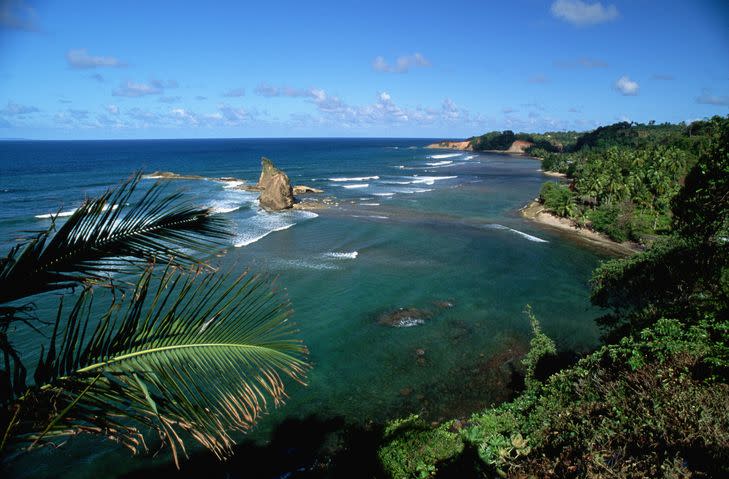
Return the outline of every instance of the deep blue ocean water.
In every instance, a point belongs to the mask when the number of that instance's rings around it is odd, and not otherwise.
[[[217,261],[224,269],[266,271],[278,277],[277,283],[286,288],[313,364],[306,387],[291,385],[288,404],[265,417],[247,439],[265,444],[275,427],[287,418],[340,417],[351,423],[367,423],[418,411],[435,419],[484,407],[499,397],[498,385],[482,380],[490,359],[529,340],[529,323],[522,311],[530,303],[547,334],[562,348],[586,351],[597,344],[598,332],[593,320],[599,313],[589,305],[587,280],[603,255],[520,218],[518,209],[536,196],[545,177],[537,160],[513,156],[425,149],[425,139],[234,139],[218,140],[0,142],[0,251],[3,255],[27,231],[47,227],[50,213],[69,213],[88,196],[96,195],[138,171],[168,171],[211,178],[200,180],[168,180],[170,189],[183,189],[186,199],[228,217],[236,230],[235,238]],[[125,450],[98,440],[80,439],[57,451],[37,451],[20,460],[14,473],[28,476],[109,477],[169,460],[166,456],[129,459]],[[258,209],[256,194],[230,188],[235,184],[211,179],[232,176],[255,184],[260,170],[260,156],[270,157],[295,183],[321,188],[338,206],[312,212],[266,213]],[[435,313],[426,323],[394,329],[377,323],[382,313],[402,307],[430,309]],[[16,331],[14,337],[32,366],[37,356],[38,338],[27,331]],[[41,313],[51,310],[54,299],[40,300]],[[433,306],[445,302],[454,305],[448,309]]]

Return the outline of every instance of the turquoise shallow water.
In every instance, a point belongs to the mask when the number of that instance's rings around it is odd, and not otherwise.
[[[258,210],[254,194],[228,189],[224,183],[202,180],[170,182],[171,188],[184,188],[189,200],[214,207],[234,222],[238,236],[218,261],[223,268],[269,271],[286,288],[313,364],[307,387],[291,385],[288,404],[265,417],[247,439],[265,443],[276,426],[288,418],[341,416],[355,425],[419,411],[433,418],[466,413],[503,397],[503,384],[490,379],[489,370],[501,364],[493,359],[509,349],[520,350],[529,341],[529,324],[522,311],[530,303],[546,331],[562,348],[586,351],[597,343],[598,332],[592,320],[599,314],[589,305],[587,280],[602,256],[518,217],[517,210],[537,194],[544,177],[536,160],[498,155],[473,155],[423,149],[426,140],[338,140],[227,140],[143,142],[57,142],[0,144],[2,176],[0,183],[0,237],[5,250],[22,231],[43,226],[47,220],[35,216],[76,207],[85,194],[95,194],[139,168],[211,176],[232,176],[256,181],[260,155],[269,156],[297,182],[321,188],[339,203],[336,207],[311,213],[266,214]],[[17,475],[79,477],[116,476],[168,460],[164,457],[129,460],[126,453],[111,445],[81,438],[58,451],[39,451],[19,461],[14,471]],[[433,316],[422,325],[395,329],[378,323],[381,314],[402,307],[428,309]],[[37,345],[37,338],[19,330],[20,346],[30,358]],[[446,300],[452,307],[437,307]]]

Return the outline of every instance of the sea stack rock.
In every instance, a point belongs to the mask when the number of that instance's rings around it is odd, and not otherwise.
[[[263,157],[261,161],[262,165],[262,171],[257,185],[261,192],[259,198],[260,206],[266,209],[275,211],[292,208],[294,204],[294,200],[293,191],[288,176],[282,171],[275,167],[272,161],[267,158]]]

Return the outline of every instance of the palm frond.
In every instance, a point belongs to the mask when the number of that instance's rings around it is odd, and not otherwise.
[[[222,240],[230,235],[225,219],[210,215],[209,209],[190,206],[181,201],[181,193],[166,194],[161,184],[155,184],[137,198],[133,197],[141,178],[139,173],[125,182],[94,199],[88,199],[56,230],[55,217],[50,227],[25,243],[17,246],[0,263],[0,304],[16,301],[38,293],[71,287],[90,279],[97,278],[135,262],[146,263],[156,257],[176,261],[179,265],[200,262],[184,249],[211,254],[220,245]]]
[[[222,458],[229,453],[233,444],[230,432],[250,429],[271,400],[276,406],[285,399],[284,376],[302,382],[307,368],[305,345],[294,337],[295,329],[289,318],[291,311],[289,301],[272,290],[267,279],[257,275],[246,274],[234,280],[225,274],[187,273],[171,266],[156,280],[151,267],[144,272],[131,295],[112,302],[101,316],[94,313],[93,288],[85,288],[67,316],[61,306],[48,349],[42,350],[35,376],[36,384],[49,384],[36,392],[45,399],[45,411],[59,411],[45,431],[32,424],[43,424],[30,418],[15,428],[14,441],[38,441],[82,431],[98,432],[114,438],[134,450],[144,443],[140,429],[151,426],[171,448],[176,461],[180,452],[185,450],[185,438],[189,435]]]

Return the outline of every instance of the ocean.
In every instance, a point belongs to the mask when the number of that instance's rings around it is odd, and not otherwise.
[[[0,141],[0,247],[2,255],[29,231],[47,228],[52,213],[65,217],[88,196],[95,196],[138,171],[165,171],[208,178],[191,180],[165,180],[170,190],[182,190],[186,199],[229,218],[236,234],[220,258],[210,258],[223,269],[268,271],[287,292],[313,365],[306,387],[291,383],[287,405],[272,411],[241,442],[267,444],[283,422],[307,418],[336,419],[356,426],[417,412],[432,420],[463,415],[508,397],[504,371],[528,345],[531,330],[523,309],[530,304],[544,331],[563,349],[586,352],[598,344],[599,332],[593,320],[601,313],[590,305],[588,283],[591,272],[606,256],[520,217],[518,209],[535,197],[546,178],[537,160],[516,156],[425,149],[426,139],[222,139],[216,140],[106,141]],[[118,477],[171,462],[165,453],[132,458],[120,447],[99,438],[76,438],[58,450],[45,449],[28,454],[13,465],[13,474],[28,477]],[[235,183],[212,180],[229,176],[256,183],[263,155],[287,173],[293,182],[318,188],[337,205],[322,210],[267,213],[257,207],[257,194],[231,188]],[[379,319],[400,307],[430,311],[426,321],[402,321],[394,327],[381,324]],[[38,336],[20,330],[13,334],[29,365],[36,364]],[[40,298],[41,313],[51,311],[54,298]]]

